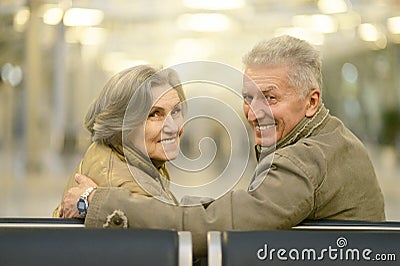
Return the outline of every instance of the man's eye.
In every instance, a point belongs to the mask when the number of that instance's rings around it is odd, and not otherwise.
[[[268,101],[272,101],[276,99],[276,97],[272,95],[265,95],[266,100]]]
[[[253,99],[253,97],[249,95],[243,95],[243,98],[246,103],[251,103],[251,102]]]

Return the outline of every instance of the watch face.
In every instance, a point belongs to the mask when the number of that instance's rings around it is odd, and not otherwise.
[[[88,208],[88,204],[87,200],[83,200],[85,199],[80,198],[77,203],[77,207],[79,214],[86,214],[87,208]]]

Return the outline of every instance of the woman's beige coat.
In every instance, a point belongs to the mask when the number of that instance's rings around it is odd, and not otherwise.
[[[126,189],[132,193],[148,196],[157,196],[174,202],[175,198],[169,190],[169,176],[164,164],[161,164],[157,169],[153,164],[146,160],[136,151],[129,149],[125,149],[131,165],[129,167],[124,156],[119,152],[105,145],[96,143],[92,143],[87,150],[76,171],[70,178],[64,191],[63,196],[70,188],[78,185],[74,179],[75,173],[80,173],[91,177],[99,187],[118,187]],[[60,207],[59,205],[53,213],[53,217],[59,217]]]

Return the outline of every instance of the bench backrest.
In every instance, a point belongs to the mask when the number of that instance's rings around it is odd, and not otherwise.
[[[400,259],[400,223],[396,222],[371,223],[365,222],[353,222],[326,221],[322,222],[308,222],[293,228],[292,230],[261,231],[238,231],[208,232],[208,260],[210,266],[231,265],[364,265],[373,262],[380,266],[379,261],[385,265],[399,265]]]
[[[82,265],[86,266],[113,265],[192,265],[192,253],[191,234],[187,232],[178,232],[173,230],[133,229],[102,229],[84,228],[83,221],[66,219],[6,218],[0,218],[0,265],[17,266],[23,265],[58,266]]]

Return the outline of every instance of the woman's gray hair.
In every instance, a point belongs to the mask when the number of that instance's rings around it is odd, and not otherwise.
[[[118,73],[111,78],[106,84],[98,96],[90,106],[88,110],[83,124],[92,135],[92,141],[117,148],[122,146],[122,140],[123,130],[130,131],[144,122],[147,118],[153,103],[151,88],[157,86],[168,84],[172,87],[177,90],[180,100],[184,103],[185,97],[178,75],[173,69],[158,69],[154,67],[146,65],[140,65],[129,68]],[[129,115],[125,117],[125,113],[129,110]]]
[[[290,67],[290,71],[288,75],[288,81],[290,85],[297,89],[300,97],[304,97],[313,89],[319,89],[322,93],[322,76],[321,67],[322,61],[320,53],[311,45],[305,41],[286,35],[276,37],[268,41],[263,41],[255,45],[251,51],[244,55],[242,61],[246,66],[253,65],[286,65]]]

